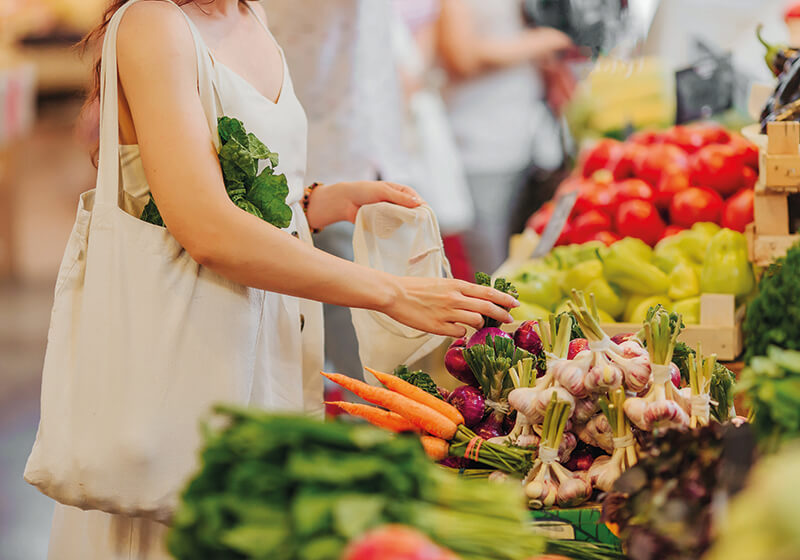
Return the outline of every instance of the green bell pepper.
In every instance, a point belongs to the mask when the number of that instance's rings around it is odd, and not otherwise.
[[[696,297],[692,297],[674,302],[672,311],[680,314],[685,324],[700,324],[700,296]]]
[[[612,244],[606,251],[608,254],[612,249],[625,251],[635,255],[640,259],[648,262],[652,260],[653,252],[652,248],[640,239],[631,237],[626,237]]]
[[[597,259],[593,259],[582,262],[575,265],[564,274],[564,286],[568,289],[584,290],[588,284],[595,280],[603,278],[603,263]]]
[[[624,290],[635,294],[646,295],[665,294],[669,286],[667,274],[630,249],[631,245],[620,245],[621,241],[611,245],[603,261],[604,274],[608,282],[615,284]],[[651,249],[645,245],[649,251]]]
[[[669,275],[669,288],[667,294],[672,300],[681,300],[699,295],[700,291],[700,285],[697,274],[694,269],[690,264],[683,262],[679,262]]]
[[[616,318],[621,316],[625,309],[627,299],[623,297],[619,289],[611,285],[603,278],[598,278],[587,284],[584,290],[587,293],[593,293],[598,307],[601,310]]]
[[[752,267],[748,260],[748,252],[746,239],[743,234],[724,228],[713,236],[707,250],[700,279],[700,285],[702,293],[711,293],[732,294],[736,296],[744,296],[752,291],[755,281]]]
[[[547,309],[535,304],[520,302],[519,306],[510,310],[510,314],[515,321],[525,321],[530,320],[545,321],[548,319],[551,312]]]
[[[657,295],[655,296],[645,297],[637,300],[636,305],[632,307],[629,303],[628,307],[630,311],[629,313],[626,311],[625,321],[633,323],[643,323],[646,319],[647,313],[650,308],[660,304],[669,311],[672,307],[672,301],[667,297],[663,295]]]
[[[687,257],[698,263],[702,263],[705,258],[708,246],[713,236],[721,230],[718,225],[711,223],[698,223],[693,225],[691,229],[680,233],[675,236],[677,239],[680,247]]]
[[[509,281],[517,288],[519,301],[535,305],[548,309],[551,309],[561,301],[563,297],[561,286],[562,275],[557,271],[541,266],[535,269],[531,268],[510,278]]]
[[[653,251],[653,257],[652,261],[660,270],[669,275],[675,267],[680,263],[686,263],[690,262],[690,258],[684,251],[681,245],[681,239],[683,232],[675,235],[665,238],[658,242]]]

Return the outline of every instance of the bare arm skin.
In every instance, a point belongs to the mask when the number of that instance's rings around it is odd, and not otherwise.
[[[198,95],[195,53],[191,33],[181,14],[166,2],[141,2],[129,8],[120,27],[117,48],[123,110],[129,109],[148,182],[165,223],[173,236],[197,262],[240,284],[333,304],[381,311],[404,324],[433,333],[454,336],[464,335],[464,325],[482,326],[481,313],[506,322],[511,318],[502,307],[516,306],[514,299],[497,291],[454,280],[399,278],[350,263],[309,246],[285,232],[237,208],[227,196],[211,136]],[[352,219],[360,204],[380,198],[416,197],[387,183],[345,183],[314,194],[308,216],[317,227],[338,219]]]
[[[505,39],[492,38],[482,34],[469,7],[461,0],[443,0],[441,16],[439,22],[439,51],[446,67],[453,75],[463,78],[469,78],[497,68],[503,68],[527,62],[535,62],[544,60],[561,50],[569,49],[573,44],[568,36],[557,30],[550,28],[527,29],[514,37]]]

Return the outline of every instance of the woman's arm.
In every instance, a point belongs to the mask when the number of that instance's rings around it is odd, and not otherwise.
[[[528,29],[511,38],[503,39],[491,38],[481,33],[476,23],[471,10],[462,0],[442,0],[442,8],[439,24],[439,51],[445,65],[450,72],[459,77],[468,78],[492,69],[506,67],[528,62],[535,62],[546,58],[558,51],[570,48],[572,43],[568,36],[557,30],[550,28]]]
[[[198,95],[195,51],[188,25],[174,7],[162,2],[142,2],[130,7],[120,27],[117,46],[120,80],[133,120],[148,183],[164,220],[173,236],[197,262],[240,284],[339,305],[379,310],[410,326],[439,334],[462,336],[464,325],[481,326],[480,313],[505,321],[510,320],[509,314],[498,306],[510,307],[516,305],[512,298],[496,291],[459,281],[400,278],[359,266],[310,247],[287,233],[237,208],[228,198],[211,136]]]

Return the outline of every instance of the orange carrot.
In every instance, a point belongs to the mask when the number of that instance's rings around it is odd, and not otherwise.
[[[407,397],[383,388],[372,386],[344,375],[321,372],[323,376],[345,388],[369,402],[388,409],[404,417],[420,429],[433,435],[449,441],[455,436],[458,428],[456,424],[440,413]]]
[[[442,439],[429,436],[421,436],[420,440],[426,453],[432,460],[437,461],[443,460],[449,456],[449,443]]]
[[[351,415],[359,417],[378,427],[386,429],[395,432],[399,432],[416,431],[416,426],[406,419],[398,414],[369,405],[339,401],[326,402],[327,405],[334,405]]]
[[[435,410],[445,416],[457,425],[464,424],[464,419],[461,413],[455,407],[444,401],[394,375],[383,373],[367,367],[365,369],[376,377],[380,383],[389,389]]]

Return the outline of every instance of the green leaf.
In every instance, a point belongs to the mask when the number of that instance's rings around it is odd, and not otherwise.
[[[346,540],[340,538],[335,536],[325,536],[313,540],[302,547],[299,552],[299,556],[300,560],[328,560],[338,558],[342,555],[342,551],[346,545]]]
[[[260,209],[254,204],[247,199],[242,195],[238,195],[234,197],[233,196],[232,200],[236,206],[247,212],[256,216],[259,218],[264,219],[264,217]]]
[[[236,168],[240,169],[248,179],[255,177],[258,167],[258,162],[250,154],[248,148],[232,138],[230,141],[222,145],[219,152],[219,157],[223,171],[223,177],[227,176],[231,179],[239,179],[233,175]]]
[[[240,120],[224,116],[218,118],[218,132],[220,139],[223,144],[228,142],[232,139],[236,141],[241,145],[246,146],[248,145],[248,137],[243,124]]]
[[[270,158],[271,153],[267,147],[252,133],[248,133],[247,136],[248,143],[247,143],[249,152],[252,157],[259,160]],[[277,154],[275,154],[276,158]]]
[[[289,192],[289,188],[285,175],[272,175],[265,169],[256,178],[248,192],[247,198],[253,205],[259,209],[264,219],[279,228],[285,228],[290,225],[292,218],[292,210],[285,202]]]
[[[285,525],[272,524],[272,525],[255,524],[249,525],[245,524],[226,531],[221,538],[221,542],[231,549],[252,558],[277,558],[276,549],[285,543],[290,536],[289,528]]]
[[[340,535],[349,539],[361,534],[370,528],[381,524],[383,520],[383,512],[388,500],[382,495],[367,495],[353,494],[348,496],[341,497],[336,503],[334,510],[334,524],[336,532]]]
[[[150,197],[141,214],[140,219],[146,222],[159,226],[164,227],[165,225],[158,209],[151,194]]]

